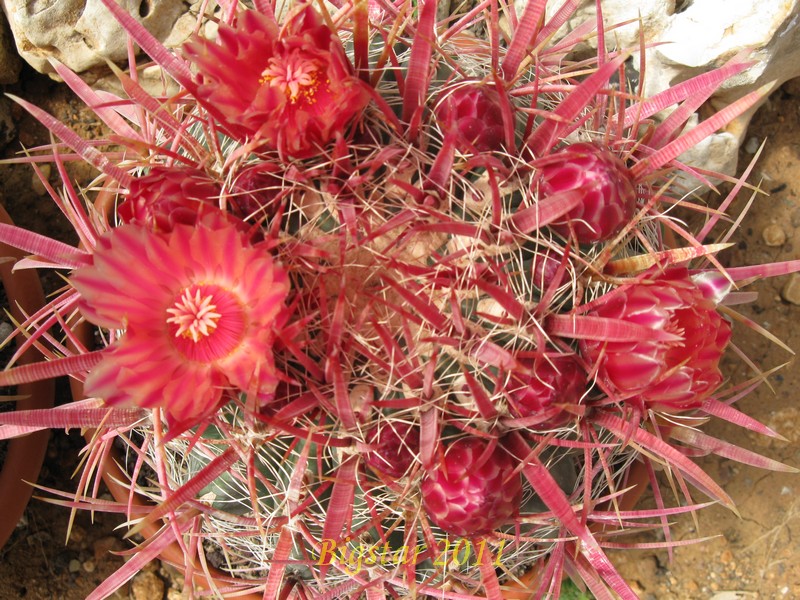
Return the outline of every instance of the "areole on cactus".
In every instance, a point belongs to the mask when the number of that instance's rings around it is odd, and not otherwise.
[[[366,437],[370,448],[363,456],[365,464],[379,472],[394,478],[399,478],[408,474],[410,468],[414,465],[415,457],[419,455],[419,430],[417,426],[401,422],[386,423],[383,427],[376,426],[372,433]]]
[[[536,429],[553,429],[571,420],[575,416],[570,410],[580,405],[583,396],[589,388],[586,376],[586,372],[575,358],[563,355],[552,357],[543,355],[533,358],[519,357],[519,371],[511,371],[506,391],[508,397],[510,413],[523,419],[524,426]]]
[[[698,509],[686,483],[727,506],[732,499],[686,455],[722,448],[712,438],[680,434],[671,443],[658,424],[680,428],[681,416],[723,418],[767,435],[778,435],[724,403],[720,361],[732,335],[732,305],[743,297],[728,284],[799,271],[800,262],[723,269],[715,255],[726,245],[706,242],[744,181],[712,212],[678,184],[676,174],[701,175],[677,160],[680,154],[759,100],[756,92],[683,132],[695,105],[748,65],[739,60],[647,99],[612,83],[624,70],[627,52],[605,52],[578,62],[569,53],[591,35],[604,36],[601,21],[557,37],[575,2],[545,16],[545,1],[533,0],[522,10],[490,0],[453,19],[438,21],[436,1],[284,6],[261,0],[252,8],[224,5],[216,40],[195,36],[180,53],[170,53],[112,0],[103,0],[132,38],[181,88],[176,96],[151,96],[130,75],[118,74],[126,95],[109,102],[60,64],[55,69],[126,145],[126,154],[105,155],[38,108],[17,100],[74,151],[49,153],[58,166],[77,156],[100,169],[98,204],[89,206],[68,181],[54,199],[76,227],[82,247],[74,247],[13,227],[0,227],[0,239],[34,255],[25,264],[66,269],[68,286],[19,328],[49,359],[37,365],[12,366],[0,375],[3,386],[65,374],[85,382],[86,398],[47,413],[0,415],[0,432],[7,437],[47,426],[96,428],[74,506],[100,511],[92,482],[115,438],[126,446],[129,482],[110,482],[127,508],[130,494],[151,501],[148,509],[128,509],[131,529],[154,537],[91,597],[107,596],[172,543],[190,581],[214,593],[269,598],[430,596],[455,599],[507,597],[521,588],[532,597],[557,597],[562,577],[576,578],[599,597],[636,597],[603,550],[640,525],[668,528],[666,516]],[[686,494],[670,506],[656,485],[657,511],[615,511],[635,465],[668,468]],[[676,205],[709,217],[698,232],[668,214]],[[738,448],[735,456],[749,464],[788,471],[792,468]],[[87,322],[100,329],[101,348],[90,349],[76,332]],[[148,466],[153,472],[151,485],[136,483]],[[684,248],[665,243],[675,233]],[[47,332],[60,325],[63,339]],[[669,106],[674,116],[656,119]]]

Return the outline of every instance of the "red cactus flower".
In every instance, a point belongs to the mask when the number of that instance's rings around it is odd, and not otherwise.
[[[518,510],[521,501],[522,487],[520,475],[514,473],[516,463],[510,454],[506,453],[499,445],[487,454],[488,442],[478,438],[461,438],[448,446],[440,462],[427,473],[420,486],[423,507],[431,521],[446,532],[460,536],[468,536],[486,534],[509,522]]]
[[[219,185],[202,170],[183,167],[171,167],[157,165],[150,167],[147,174],[134,179],[131,183],[127,199],[119,205],[117,213],[124,223],[144,225],[153,231],[167,233],[177,224],[194,225],[206,215],[211,213],[220,214],[219,207],[221,191]]]
[[[281,27],[270,17],[255,11],[245,10],[239,14],[236,28],[220,26],[218,45],[199,38],[185,45],[185,52],[199,69],[199,84],[195,92],[196,97],[209,111],[220,115],[229,135],[241,141],[249,139],[297,158],[308,157],[333,140],[368,104],[369,94],[355,76],[337,36],[308,3],[288,15]]]
[[[577,404],[586,390],[587,384],[585,371],[572,356],[556,356],[549,358],[519,360],[523,366],[528,368],[530,372],[524,373],[516,371],[511,374],[506,392],[509,399],[511,412],[521,418],[540,417],[541,421],[527,426],[537,429],[551,429],[562,425],[569,420],[570,414],[562,409],[566,405]]]
[[[629,171],[621,160],[607,149],[588,143],[574,143],[540,161],[541,177],[538,188],[538,193],[541,198],[568,191],[578,191],[581,195],[581,202],[561,220],[551,224],[552,228],[566,237],[573,231],[578,243],[583,244],[607,240],[621,231],[634,215],[636,207],[636,191]]]
[[[633,342],[605,342],[601,340],[584,340],[581,345],[581,352],[590,362],[597,365],[599,379],[622,396],[644,407],[674,412],[697,408],[723,381],[718,365],[731,336],[731,325],[717,312],[713,286],[697,285],[685,268],[673,268],[643,281],[620,288],[592,310],[592,315],[629,322],[680,336],[680,342],[665,342],[646,338]]]
[[[91,266],[76,270],[70,280],[81,295],[81,309],[86,318],[99,326],[124,332],[105,352],[101,361],[86,378],[86,394],[102,398],[109,404],[164,408],[173,422],[191,425],[218,408],[226,390],[251,392],[266,403],[275,389],[277,378],[272,358],[273,324],[283,305],[288,288],[286,276],[265,251],[251,246],[233,224],[222,220],[214,228],[205,223],[191,226],[176,223],[168,234],[156,234],[144,227],[129,224],[112,230],[98,240]]]
[[[453,130],[457,133],[456,141],[458,149],[464,153],[497,151],[502,148],[504,141],[504,123],[499,92],[494,87],[478,82],[462,82],[453,88],[446,90],[434,110],[441,127],[446,131]]]
[[[373,448],[363,455],[367,465],[391,477],[398,478],[406,474],[419,450],[420,437],[418,427],[400,421],[389,426],[377,428],[369,435],[368,439]]]

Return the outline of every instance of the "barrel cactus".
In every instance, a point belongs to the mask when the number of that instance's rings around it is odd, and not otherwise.
[[[428,596],[442,598],[556,597],[566,575],[603,597],[635,598],[602,549],[639,521],[666,528],[667,515],[696,510],[688,485],[724,505],[732,500],[687,456],[727,446],[706,436],[668,437],[684,416],[717,416],[775,435],[720,400],[725,390],[719,362],[731,338],[735,282],[800,270],[800,262],[724,269],[715,256],[727,246],[705,240],[722,229],[721,211],[709,211],[679,182],[700,174],[678,160],[679,155],[759,100],[756,92],[684,132],[689,110],[662,121],[660,111],[711,95],[721,82],[748,67],[739,61],[647,99],[618,85],[630,53],[599,50],[591,60],[572,56],[587,36],[604,34],[601,21],[559,34],[575,3],[546,16],[545,2],[531,1],[519,12],[506,3],[489,0],[442,19],[435,2],[255,3],[254,9],[221,2],[215,39],[195,35],[180,52],[170,53],[112,0],[103,2],[180,91],[151,96],[131,74],[119,73],[123,96],[95,92],[60,64],[57,70],[107,125],[126,152],[102,152],[36,107],[17,98],[73,152],[50,152],[52,161],[85,160],[100,170],[91,204],[68,183],[55,197],[83,242],[77,248],[11,227],[0,228],[0,239],[37,255],[36,264],[66,269],[68,284],[52,302],[19,326],[49,359],[37,366],[13,366],[0,376],[3,386],[66,373],[84,383],[85,397],[43,416],[1,415],[7,435],[32,424],[95,428],[76,505],[102,511],[93,482],[115,440],[124,445],[130,532],[152,536],[92,597],[107,596],[170,544],[179,547],[187,583],[217,595],[253,593],[265,598]],[[621,493],[660,464],[670,469],[686,494],[685,505],[669,507],[656,486],[660,510],[639,513],[622,507]],[[697,232],[671,215],[676,209],[708,216]],[[791,468],[739,449],[734,456],[765,468]],[[77,331],[87,323],[99,330],[100,347],[91,349]],[[64,338],[47,333],[58,324]]]

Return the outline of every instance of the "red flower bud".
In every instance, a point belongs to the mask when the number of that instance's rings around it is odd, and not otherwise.
[[[522,495],[521,475],[513,473],[517,462],[498,445],[488,456],[484,456],[489,442],[478,438],[461,438],[448,446],[440,463],[427,473],[421,484],[422,503],[429,519],[446,532],[460,536],[470,536],[488,533],[511,521],[519,507]]]
[[[635,214],[636,206],[636,191],[628,171],[623,162],[609,150],[587,143],[574,143],[540,162],[541,176],[537,192],[542,198],[569,191],[578,191],[581,196],[580,203],[561,220],[551,224],[551,228],[566,237],[573,231],[578,243],[585,244],[606,240],[619,233]]]
[[[696,408],[718,387],[722,380],[718,364],[731,337],[731,326],[717,311],[714,299],[693,281],[685,268],[673,268],[648,280],[620,288],[589,314],[629,322],[680,336],[681,341],[667,342],[645,337],[632,342],[608,342],[601,340],[584,340],[580,346],[585,358],[598,366],[598,378],[630,401],[651,408],[675,412]]]
[[[441,127],[445,132],[455,130],[457,137],[457,148],[464,153],[500,151],[504,141],[504,125],[500,94],[494,87],[478,82],[463,82],[445,91],[434,111]]]

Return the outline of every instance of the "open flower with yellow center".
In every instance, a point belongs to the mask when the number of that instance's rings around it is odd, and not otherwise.
[[[160,234],[140,225],[127,225],[116,228],[100,239],[93,255],[93,265],[76,270],[70,281],[81,294],[81,309],[89,322],[121,333],[86,379],[87,394],[104,399],[108,404],[165,408],[171,422],[187,427],[216,410],[229,392],[255,393],[262,403],[270,400],[278,380],[272,354],[275,319],[284,306],[288,285],[285,273],[263,249],[252,246],[234,224],[221,219],[215,224],[205,221],[194,226],[175,224],[170,232]]]
[[[220,26],[218,44],[199,38],[183,46],[187,55],[199,70],[199,84],[196,91],[197,100],[219,118],[227,133],[240,141],[251,140],[295,158],[303,158],[313,155],[343,132],[369,102],[369,92],[355,76],[338,36],[325,24],[321,16],[306,3],[286,17],[281,27],[269,16],[253,11],[240,12],[236,27]]]

